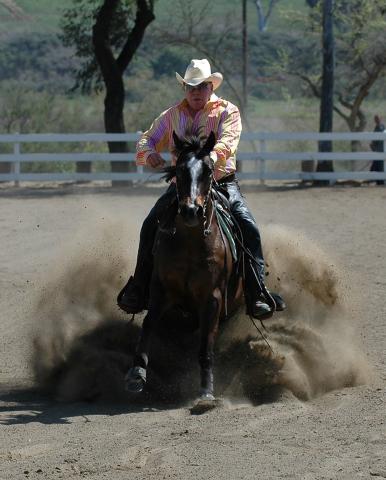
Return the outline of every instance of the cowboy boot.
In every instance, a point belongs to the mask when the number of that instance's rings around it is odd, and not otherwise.
[[[134,276],[131,276],[126,284],[117,296],[117,303],[120,308],[127,313],[134,314],[139,313],[147,308],[150,282],[153,268],[153,258],[152,251],[158,222],[155,216],[149,214],[145,220],[141,229],[140,239],[136,266]]]
[[[245,294],[245,298],[246,314],[258,320],[263,320],[272,316],[275,310],[270,307],[267,302],[264,296],[260,295],[256,296],[255,292],[246,291]]]
[[[133,276],[130,276],[129,280],[123,288],[119,293],[117,297],[117,303],[120,308],[127,313],[132,314],[140,313],[142,311],[146,308],[147,304],[146,296],[140,286],[138,285]]]

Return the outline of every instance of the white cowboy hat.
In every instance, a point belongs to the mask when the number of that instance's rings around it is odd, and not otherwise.
[[[223,78],[222,74],[218,72],[211,74],[211,67],[207,59],[197,60],[199,59],[192,59],[186,70],[184,78],[182,78],[176,71],[176,77],[179,83],[183,85],[186,84],[193,86],[196,86],[204,82],[213,82],[213,89],[215,90],[221,85]]]

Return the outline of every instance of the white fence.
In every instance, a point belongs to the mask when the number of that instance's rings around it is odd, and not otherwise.
[[[369,132],[353,133],[243,133],[238,156],[241,167],[238,177],[242,179],[264,180],[291,180],[299,181],[328,180],[332,183],[338,180],[386,180],[386,172],[370,172],[366,164],[366,171],[360,171],[356,168],[350,170],[337,168],[335,172],[302,171],[298,163],[306,161],[331,160],[335,162],[350,162],[351,167],[358,162],[370,162],[374,160],[384,160],[386,154],[367,150],[371,140],[382,140],[386,148],[386,134]],[[83,173],[71,172],[31,173],[23,172],[22,165],[31,162],[110,162],[135,161],[135,153],[92,153],[83,151],[66,153],[56,152],[28,153],[23,151],[23,147],[28,144],[54,144],[68,143],[87,144],[128,141],[134,144],[140,134],[128,133],[126,134],[24,134],[0,135],[0,147],[3,152],[6,144],[11,145],[12,153],[0,153],[0,168],[2,162],[9,162],[12,167],[10,173],[0,173],[0,181],[12,181],[18,183],[22,181],[79,181],[116,180],[153,181],[158,179],[159,175],[138,166],[135,171],[126,173],[100,172]],[[334,143],[334,153],[318,153],[318,142],[326,140],[345,144],[344,151],[338,151]],[[362,151],[350,152],[348,146],[351,141],[361,142],[367,148]],[[296,142],[296,151],[282,151],[281,142]],[[282,171],[278,164],[284,164],[288,171]],[[164,158],[169,159],[169,155],[165,153]]]

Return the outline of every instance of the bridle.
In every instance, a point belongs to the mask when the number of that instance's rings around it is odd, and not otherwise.
[[[212,207],[209,218],[206,215],[210,200],[214,201],[212,194],[213,182],[215,183],[213,170],[212,169],[210,180],[210,182],[207,194],[206,194],[202,208],[203,212],[203,216],[204,224],[203,222],[204,230],[204,237],[211,235],[211,227],[215,209],[215,207],[212,203]],[[178,189],[178,183],[176,178],[176,193],[178,205],[178,213],[182,212],[181,211],[180,206],[180,197]],[[178,164],[182,154],[182,152],[177,156],[176,164]],[[203,159],[196,159],[199,160]]]

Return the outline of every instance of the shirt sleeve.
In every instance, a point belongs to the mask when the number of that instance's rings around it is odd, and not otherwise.
[[[146,165],[148,156],[154,153],[158,153],[167,149],[169,134],[169,112],[165,111],[157,118],[154,121],[149,129],[143,133],[136,145],[136,165]]]
[[[217,168],[221,166],[225,168],[227,161],[230,157],[234,157],[239,143],[242,129],[241,118],[240,113],[237,107],[235,105],[230,111],[226,110],[224,113],[224,118],[220,127],[217,141],[211,154],[214,163]]]

